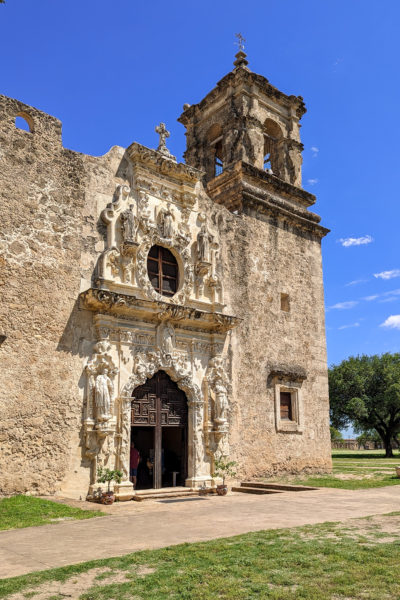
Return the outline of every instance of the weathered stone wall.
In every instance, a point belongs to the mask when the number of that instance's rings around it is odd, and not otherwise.
[[[24,492],[86,494],[89,481],[89,463],[84,454],[82,415],[84,404],[84,362],[91,356],[95,335],[92,313],[82,310],[78,302],[79,293],[92,286],[98,257],[105,247],[105,228],[98,216],[112,198],[116,184],[131,183],[131,167],[122,148],[114,147],[103,157],[84,156],[62,148],[60,121],[12,99],[0,97],[1,234],[0,239],[0,333],[8,336],[0,347],[1,369],[0,404],[0,493]],[[238,329],[230,333],[226,349],[232,380],[230,427],[231,454],[239,463],[242,476],[304,469],[325,470],[330,467],[330,450],[320,242],[304,234],[254,217],[233,214],[210,200],[202,193],[202,207],[221,236],[221,264],[219,273],[223,281],[227,313],[244,319]],[[302,433],[277,433],[275,423],[274,390],[267,377],[270,361],[301,365],[308,375],[301,388],[304,407],[304,429]],[[15,129],[14,117],[21,113],[28,116],[34,130],[30,132]],[[290,313],[280,310],[280,292],[290,295]]]
[[[225,297],[228,303],[227,312],[243,318],[242,324],[231,333],[232,342],[230,350],[233,388],[230,444],[232,456],[240,463],[242,475],[250,476],[276,473],[281,471],[296,472],[303,470],[325,471],[331,468],[327,371],[324,319],[324,306],[320,241],[303,232],[281,224],[243,215],[235,215],[222,210],[217,218],[220,231],[224,241],[222,250]],[[303,431],[277,433],[275,423],[275,411],[274,387],[269,378],[269,366],[272,362],[303,367],[308,377],[301,385],[301,395],[303,407]],[[281,311],[281,292],[289,295],[290,312]]]
[[[78,299],[82,279],[88,288],[99,249],[104,248],[103,233],[98,227],[96,200],[87,190],[98,190],[95,182],[101,179],[102,193],[115,188],[114,176],[121,161],[122,149],[112,149],[104,158],[85,157],[62,147],[61,124],[57,119],[12,99],[0,95],[0,170],[1,174],[0,295],[0,334],[8,336],[0,347],[1,367],[0,408],[0,493],[26,492],[52,493],[58,490],[64,478],[81,477],[83,494],[87,492],[88,466],[82,459],[82,416],[83,360],[90,355],[93,337],[91,314],[79,308]],[[31,132],[15,128],[16,115],[23,115],[31,124]]]
[[[58,120],[15,101],[1,96],[0,101],[1,243],[1,284],[0,323],[1,333],[8,336],[0,348],[1,362],[1,430],[0,476],[2,493],[19,492],[38,489],[43,493],[52,492],[67,468],[71,433],[79,424],[81,406],[76,386],[80,365],[78,337],[65,341],[65,333],[74,312],[80,281],[78,264],[80,256],[82,222],[81,213],[84,201],[85,176],[81,158],[76,154],[64,149],[61,142],[61,124]],[[32,132],[17,129],[14,124],[16,114],[26,114],[32,125]]]

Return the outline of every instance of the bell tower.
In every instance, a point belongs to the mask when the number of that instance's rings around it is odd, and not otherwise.
[[[232,210],[244,210],[246,190],[250,186],[260,188],[301,200],[302,205],[310,206],[316,199],[301,188],[302,144],[300,140],[300,119],[306,111],[302,96],[287,95],[272,86],[266,78],[251,71],[248,66],[248,61],[240,39],[239,49],[234,62],[234,69],[219,81],[214,89],[200,102],[191,106],[185,103],[183,112],[178,120],[186,127],[187,145],[185,156],[186,163],[205,172],[205,181],[208,193],[212,199],[225,205]]]

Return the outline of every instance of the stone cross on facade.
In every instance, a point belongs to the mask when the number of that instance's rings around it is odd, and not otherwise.
[[[155,128],[155,132],[159,134],[159,144],[156,150],[166,157],[171,159],[176,160],[174,156],[171,154],[166,145],[166,138],[170,137],[170,132],[166,128],[166,124],[162,122]]]

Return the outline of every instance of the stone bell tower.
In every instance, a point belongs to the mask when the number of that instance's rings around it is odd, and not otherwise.
[[[187,149],[184,156],[187,164],[204,171],[208,194],[214,200],[233,210],[245,211],[247,202],[254,193],[255,179],[258,190],[256,194],[261,200],[268,190],[281,196],[294,198],[304,206],[309,206],[314,203],[313,196],[301,190],[301,170],[303,145],[300,140],[300,119],[306,111],[302,96],[287,95],[272,86],[266,78],[250,71],[245,53],[241,44],[234,63],[234,69],[219,81],[214,89],[199,103],[191,106],[185,103],[184,111],[178,120],[186,127]]]

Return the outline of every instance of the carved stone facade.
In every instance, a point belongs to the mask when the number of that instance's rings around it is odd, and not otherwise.
[[[129,469],[133,397],[135,390],[163,370],[187,398],[187,486],[212,485],[213,458],[220,452],[238,461],[241,476],[269,475],[276,472],[325,471],[331,469],[320,243],[327,231],[319,225],[319,217],[307,210],[316,199],[301,188],[301,147],[298,122],[305,110],[302,98],[281,94],[262,77],[250,72],[243,51],[236,56],[235,67],[200,104],[186,108],[180,119],[187,128],[186,164],[178,163],[166,146],[167,131],[163,123],[155,129],[161,138],[157,151],[134,143],[126,149],[114,147],[103,157],[84,156],[62,148],[59,121],[15,100],[0,96],[1,190],[3,211],[0,250],[3,284],[0,334],[7,337],[0,347],[3,377],[0,422],[0,483],[2,492],[58,493],[80,498],[97,491],[96,473],[99,466],[122,469],[124,479],[115,489],[122,499],[133,495]],[[162,272],[157,286],[149,266],[153,250],[162,248],[160,263],[165,259],[170,272]],[[280,392],[291,395],[290,422],[281,420]],[[31,132],[15,129],[14,118],[24,113],[34,125]],[[215,173],[216,143],[222,149],[223,172]],[[290,298],[290,310],[281,310],[281,293]]]

